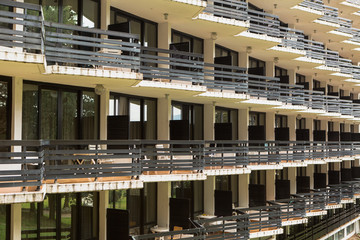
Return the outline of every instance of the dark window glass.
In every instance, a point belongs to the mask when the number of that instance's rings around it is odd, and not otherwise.
[[[8,139],[9,137],[10,122],[9,119],[10,114],[9,107],[9,100],[10,102],[9,95],[9,85],[7,81],[1,81],[0,79],[0,140]]]
[[[81,0],[83,1],[83,5],[82,26],[84,27],[95,28],[99,28],[100,17],[99,13],[100,5],[99,1],[95,0]]]
[[[203,41],[204,40],[190,35],[174,30],[172,32],[172,43],[178,43],[189,42],[190,44],[190,52],[194,53],[203,54],[204,48]]]

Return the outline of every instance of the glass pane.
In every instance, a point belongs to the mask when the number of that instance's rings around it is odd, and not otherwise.
[[[7,239],[7,221],[8,217],[7,212],[7,205],[0,205],[0,239]]]
[[[81,120],[82,126],[82,139],[99,139],[99,135],[98,137],[99,131],[99,96],[94,93],[95,92],[84,91],[82,95],[82,107],[83,105],[82,114],[82,122]]]
[[[115,190],[110,192],[109,201],[109,208],[111,208],[125,210],[127,209],[127,190]]]
[[[156,117],[157,119],[156,105],[156,101],[154,100],[145,100],[144,105],[144,123],[145,139],[156,139],[157,128]]]
[[[23,87],[23,98],[22,129],[22,138],[25,140],[31,140],[38,139],[38,114],[39,108],[38,101],[38,86],[36,85],[28,84],[24,84]]]
[[[228,180],[229,180],[228,176],[216,176],[216,190],[228,191],[230,185]]]
[[[157,38],[156,25],[154,24],[149,23],[145,23],[145,31],[144,42],[144,46],[153,47],[157,47]]]
[[[133,99],[131,100],[130,101],[130,139],[141,139],[142,137],[141,118],[141,102],[142,101]]]
[[[230,114],[232,126],[232,132],[233,140],[237,140],[238,138],[238,110],[231,110],[231,114]]]
[[[136,235],[140,234],[140,230],[139,225],[140,227],[141,206],[141,198],[140,189],[130,189],[129,192],[130,193],[128,201],[128,208],[130,216],[130,221],[131,235]]]
[[[203,52],[203,41],[198,39],[194,39],[193,42],[194,47],[193,48],[193,52],[196,53],[202,54]]]
[[[155,224],[156,222],[156,218],[157,208],[156,210],[157,202],[157,198],[156,183],[147,183],[144,188],[145,206],[145,224],[150,225],[149,228],[151,227],[151,224]]]
[[[37,239],[37,204],[35,203],[24,203],[22,204],[21,223],[21,231],[22,239]]]
[[[195,105],[194,108],[194,120],[193,133],[194,139],[192,140],[202,140],[203,138],[203,107],[198,105]]]
[[[63,0],[63,9],[62,16],[63,20],[62,20],[64,24],[77,25],[78,23],[78,0]]]
[[[0,80],[0,139],[3,140],[8,138],[8,114],[11,114],[7,112],[8,105],[7,107],[8,95],[8,86],[7,82],[1,82]]]
[[[172,120],[182,120],[182,106],[178,105],[173,105],[172,108]]]
[[[82,26],[85,27],[94,28],[98,28],[99,20],[99,2],[96,0],[83,0],[83,7]]]
[[[49,194],[51,195],[47,195],[43,203],[39,203],[40,215],[40,235],[42,238],[47,237],[52,237],[54,240],[56,237],[56,219],[58,216],[56,215],[57,201],[57,195],[53,194]]]
[[[204,185],[203,187],[204,182],[202,181],[194,181],[194,212],[200,214],[203,212],[203,195]]]
[[[75,223],[80,224],[81,234],[80,232],[81,237],[80,240],[96,239],[96,237],[98,234],[98,194],[95,192],[88,192],[84,193],[81,193],[81,206],[78,207],[81,208],[80,214],[78,213],[77,213],[79,218],[80,218],[78,222]],[[75,227],[77,226],[73,226],[73,230]]]
[[[78,94],[75,92],[63,92],[62,95],[62,139],[69,140],[78,139]]]
[[[142,41],[141,30],[141,22],[136,21],[134,20],[130,20],[130,33],[138,35],[140,37],[140,41]]]
[[[53,90],[42,89],[41,94],[41,110],[40,114],[41,124],[40,131],[41,129],[41,139],[57,139],[57,128],[58,126],[57,121],[58,115],[57,117],[58,103],[58,92]]]
[[[76,224],[76,223],[72,217],[73,215],[76,211],[76,195],[77,194],[74,193],[70,194],[62,194],[61,197],[61,239],[66,239],[70,236],[72,236],[72,238],[75,238],[74,234],[73,236],[72,226]]]
[[[43,11],[44,17],[46,21],[54,22],[58,22],[59,20],[59,11],[58,0],[42,0]]]

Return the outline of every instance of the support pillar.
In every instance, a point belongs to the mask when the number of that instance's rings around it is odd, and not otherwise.
[[[171,26],[168,22],[158,23],[158,47],[162,49],[169,49],[169,45],[171,42]]]
[[[238,136],[239,140],[243,141],[247,141],[248,139],[248,133],[249,115],[249,109],[239,109],[238,112]]]
[[[244,208],[248,208],[249,206],[249,188],[250,178],[250,174],[242,174],[238,176],[238,188],[239,186],[238,193],[239,207]]]
[[[10,240],[21,240],[21,218],[22,220],[21,214],[22,216],[21,207],[22,206],[19,202],[19,204],[11,204],[10,217]]]
[[[215,176],[208,176],[206,180],[204,182],[204,213],[208,215],[214,215],[215,213],[215,200],[214,196],[215,186]]]
[[[306,168],[306,176],[310,177],[310,189],[313,189],[314,187],[314,165],[308,165]]]
[[[169,203],[169,199],[171,195],[171,182],[158,182],[157,185],[157,225],[160,227],[165,228],[169,228],[169,223],[170,212]]]
[[[100,191],[99,194],[99,240],[106,240],[107,238],[107,211],[109,200],[109,191]]]
[[[239,66],[240,67],[248,69],[249,67],[249,54],[246,52],[239,52],[238,58]]]
[[[111,17],[110,11],[111,5],[110,0],[101,0],[101,8],[100,6],[101,12],[101,29],[103,30],[107,30],[107,28],[110,23],[110,15]]]
[[[294,115],[289,115],[288,118],[289,135],[289,141],[296,141],[296,116]]]
[[[158,132],[158,139],[161,140],[169,140],[170,138],[170,130],[169,125],[171,118],[171,100],[169,95],[166,95],[165,98],[158,98],[157,116],[158,122],[157,130]]]
[[[215,104],[205,104],[204,107],[204,140],[214,140],[215,138],[214,126],[215,120]]]
[[[266,115],[266,140],[269,141],[275,141],[275,113],[273,112],[267,112]]]
[[[275,170],[266,170],[266,200],[268,201],[275,200]]]
[[[288,179],[290,182],[290,194],[296,194],[297,189],[296,188],[296,178],[297,168],[295,167],[290,167],[292,168],[288,168]]]

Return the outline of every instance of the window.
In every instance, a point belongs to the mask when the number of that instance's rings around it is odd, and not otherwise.
[[[350,131],[351,133],[355,133],[355,125],[351,124],[353,125],[350,125]]]
[[[328,131],[330,132],[334,132],[334,122],[330,122],[329,120],[328,125]]]
[[[306,167],[298,167],[297,170],[297,176],[306,176]]]
[[[109,103],[109,116],[129,116],[129,127],[130,139],[157,139],[157,103],[156,99],[148,98],[144,98],[136,96],[131,96],[114,93],[111,93]]]
[[[277,169],[275,173],[276,179],[277,180],[288,180],[288,168],[283,168],[285,169],[278,170]]]
[[[276,66],[275,69],[275,76],[278,77],[284,76],[288,76],[288,71],[286,69],[282,68]]]
[[[249,68],[265,68],[266,66],[264,61],[251,57],[249,57]]]
[[[345,132],[345,123],[340,123],[340,132]]]
[[[333,93],[334,91],[334,87],[331,85],[327,85],[327,89],[328,93]]]
[[[216,45],[215,48],[215,57],[224,57],[231,56],[232,64],[232,66],[239,66],[238,59],[238,52],[232,50],[221,46],[220,45]]]
[[[129,22],[130,26],[130,33],[139,35],[140,43],[143,46],[148,47],[152,47],[156,48],[157,46],[157,23],[135,16],[113,7],[111,7],[110,24],[114,24],[123,23]]]
[[[231,123],[232,131],[232,136],[233,140],[236,140],[238,135],[238,110],[236,109],[231,109],[219,107],[216,107],[215,112],[215,123]]]
[[[80,139],[99,139],[99,96],[95,94],[93,89],[79,88],[57,85],[24,81],[23,90],[23,108],[22,123],[23,121],[22,137],[24,140],[45,139],[65,139],[69,140]]]
[[[0,76],[0,140],[3,140],[10,139],[10,133],[11,113],[11,97],[10,92],[11,87],[10,83],[11,79],[10,77]]]
[[[249,115],[249,126],[265,126],[265,115],[266,117],[265,113],[254,112],[250,112]]]
[[[317,80],[313,80],[313,89],[317,89],[321,88],[321,82]]]
[[[320,131],[321,129],[321,121],[319,120],[314,120],[313,123],[314,124],[313,129],[315,131]]]
[[[259,170],[257,171],[252,171],[250,174],[250,184],[263,185],[267,184],[266,183],[266,171],[264,170]]]
[[[300,118],[302,119],[296,119],[296,129],[306,129],[306,119],[304,118]]]
[[[288,117],[285,115],[275,115],[275,128],[287,128],[288,126]]]
[[[217,190],[228,191],[232,191],[232,201],[234,205],[237,205],[238,203],[238,176],[236,175],[230,175],[226,176],[216,176],[215,180],[216,184],[215,189]]]
[[[296,84],[305,83],[306,81],[306,79],[304,75],[296,74]]]
[[[204,48],[203,39],[195,37],[191,35],[186,34],[175,30],[172,30],[172,34],[171,38],[172,43],[178,43],[189,42],[190,46],[190,52],[199,54],[203,54],[204,52]]]
[[[9,240],[10,238],[10,205],[0,205],[0,239]]]

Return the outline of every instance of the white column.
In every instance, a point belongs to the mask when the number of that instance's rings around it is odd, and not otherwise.
[[[344,161],[344,168],[351,169],[351,161]]]
[[[106,229],[107,231],[107,211],[109,199],[109,191],[100,191],[99,194],[99,240],[106,240],[107,234]]]
[[[169,199],[171,195],[171,182],[158,182],[157,185],[157,223],[159,227],[168,228],[169,228],[169,222],[170,212],[169,203]]]
[[[249,206],[249,190],[250,174],[240,174],[238,178],[238,193],[239,205],[238,207],[244,208],[248,208]]]
[[[310,189],[313,189],[314,187],[314,165],[308,165],[306,168],[306,176],[310,177]]]
[[[321,126],[321,130],[325,130],[325,141],[329,140],[328,139],[328,133],[327,135],[328,131],[328,121],[326,120],[321,120],[320,124]]]
[[[10,240],[21,240],[21,204],[11,204],[10,217]]]
[[[345,123],[345,132],[350,132],[350,124],[349,123]]]
[[[215,138],[214,132],[215,114],[215,104],[205,104],[204,107],[204,140],[214,140]]]
[[[341,169],[341,163],[337,162],[335,162],[334,165],[334,171],[340,171]]]
[[[354,128],[354,132],[356,133],[360,133],[358,132],[360,131],[359,124],[355,124]]]
[[[214,63],[215,51],[215,40],[211,39],[205,39],[204,42],[204,61],[207,63]]]
[[[248,133],[249,115],[249,109],[239,109],[238,112],[238,134],[239,140],[246,141],[248,140]]]
[[[294,115],[289,115],[288,118],[289,135],[289,141],[296,141],[296,116]]]
[[[249,68],[249,54],[246,52],[239,52],[239,56],[238,54],[239,58],[238,56],[239,67],[246,68],[246,69]]]
[[[266,115],[266,140],[269,141],[274,141],[275,139],[275,113],[273,112],[267,112]]]
[[[266,201],[275,200],[275,170],[266,170]]]
[[[206,180],[204,182],[204,213],[210,215],[214,215],[215,211],[215,200],[214,196],[215,186],[215,176],[208,176]]]
[[[169,49],[169,45],[171,42],[171,26],[168,22],[158,23],[158,47],[164,49]]]
[[[328,164],[324,164],[320,165],[321,167],[321,173],[325,173],[326,175],[326,185],[328,185]]]
[[[297,168],[295,167],[290,167],[292,168],[288,168],[288,179],[290,182],[290,194],[296,194],[296,178]]]
[[[266,64],[266,76],[269,77],[274,77],[275,75],[275,65],[273,61],[267,61]]]
[[[107,30],[107,28],[110,23],[110,11],[111,5],[110,0],[101,0],[101,29],[103,30]]]
[[[334,121],[334,131],[336,132],[340,132],[340,122],[336,121]]]
[[[312,90],[313,88],[313,76],[305,76],[305,81],[308,82],[309,82],[309,89]]]
[[[110,93],[108,89],[106,89],[106,90],[100,97],[100,140],[107,140],[107,117],[109,114],[109,103]]]
[[[306,118],[306,128],[309,129],[309,141],[313,141],[313,119],[311,118]]]
[[[161,140],[168,140],[170,139],[170,135],[169,122],[171,119],[171,100],[168,94],[167,96],[166,94],[165,98],[158,98],[157,117],[158,125],[157,129],[158,133],[158,139]]]

